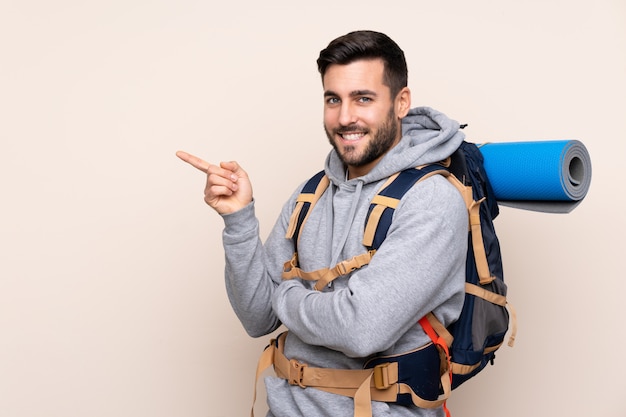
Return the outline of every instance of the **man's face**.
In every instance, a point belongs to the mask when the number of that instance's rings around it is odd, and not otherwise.
[[[405,116],[410,104],[410,92],[404,88],[395,99],[391,97],[389,87],[383,84],[384,63],[381,59],[374,60],[361,60],[345,65],[332,65],[328,67],[323,79],[325,103],[324,108],[324,127],[329,140],[343,162],[348,166],[349,176],[351,178],[363,175],[370,171],[388,150],[397,144],[401,137],[400,119]]]

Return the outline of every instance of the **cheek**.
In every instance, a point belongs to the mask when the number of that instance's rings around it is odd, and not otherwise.
[[[328,129],[333,127],[336,126],[337,121],[336,112],[331,109],[324,109],[323,118],[324,126]]]
[[[378,126],[383,120],[384,122],[384,117],[381,117],[382,113],[380,109],[374,107],[363,110],[359,115],[359,121],[363,124],[368,126],[371,128]]]

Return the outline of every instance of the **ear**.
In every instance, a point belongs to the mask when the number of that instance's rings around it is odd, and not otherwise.
[[[411,93],[409,87],[405,87],[396,95],[395,106],[396,114],[398,118],[404,118],[408,113],[411,107]]]

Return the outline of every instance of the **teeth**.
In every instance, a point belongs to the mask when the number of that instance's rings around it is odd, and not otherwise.
[[[363,134],[359,133],[353,133],[351,134],[343,134],[342,137],[346,140],[357,140],[361,138]]]

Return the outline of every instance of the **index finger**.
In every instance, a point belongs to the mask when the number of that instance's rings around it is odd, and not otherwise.
[[[175,155],[185,162],[191,165],[201,171],[207,173],[210,164],[202,159],[183,151],[177,151]]]

